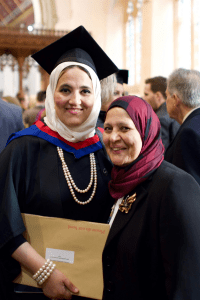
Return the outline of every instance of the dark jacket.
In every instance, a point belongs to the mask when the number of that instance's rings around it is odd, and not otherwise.
[[[164,161],[150,179],[139,185],[133,192],[137,193],[136,200],[133,204],[131,210],[126,214],[118,211],[110,231],[103,254],[104,291],[103,296],[103,300],[119,300],[123,299],[146,300],[150,299],[159,300],[194,300],[199,299],[200,263],[200,188],[192,176],[170,164]]]
[[[168,148],[165,154],[165,160],[184,170],[193,176],[200,185],[200,107],[190,114],[181,126],[175,138]]]
[[[163,144],[166,150],[167,148],[174,138],[180,126],[177,122],[169,117],[166,106],[166,102],[162,104],[156,112],[161,124],[161,135]]]
[[[24,129],[24,127],[22,119],[22,109],[16,105],[8,103],[0,99],[0,153],[5,147],[8,139],[11,134],[20,130]]]

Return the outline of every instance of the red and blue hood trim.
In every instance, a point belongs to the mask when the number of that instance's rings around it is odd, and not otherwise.
[[[35,136],[39,138],[43,139],[56,146],[58,146],[64,150],[68,152],[73,153],[76,158],[79,158],[89,154],[90,153],[97,151],[103,148],[103,147],[97,134],[96,133],[93,137],[89,138],[82,142],[78,142],[76,143],[70,142],[61,137],[58,133],[52,130],[42,122],[40,121],[36,121],[35,124],[26,129],[23,130],[12,134],[9,138],[7,144],[11,142],[14,139],[24,136]]]

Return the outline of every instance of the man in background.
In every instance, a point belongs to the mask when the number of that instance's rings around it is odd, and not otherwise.
[[[41,91],[37,93],[36,104],[34,107],[26,110],[23,115],[24,122],[26,127],[30,127],[35,122],[37,114],[45,107],[46,91]]]
[[[28,109],[29,105],[29,100],[28,95],[22,92],[18,92],[16,96],[16,97],[19,101],[22,108],[22,112],[26,111]]]
[[[171,143],[175,136],[180,126],[175,120],[171,119],[169,115],[168,114],[166,106],[166,96],[167,80],[166,78],[161,76],[156,76],[158,77],[149,78],[145,80],[144,95],[144,100],[150,104],[157,115],[160,121],[161,125],[161,135],[163,144],[166,150],[169,144]]]
[[[11,104],[4,101],[0,98],[0,153],[5,147],[8,139],[11,134],[18,131],[19,131],[25,128],[24,127],[22,119],[22,109],[16,105],[15,104]]]
[[[165,154],[165,160],[184,170],[193,176],[200,185],[200,72],[193,70],[177,69],[168,78],[166,95],[167,93],[167,110],[171,118],[175,119],[181,126],[175,138],[168,148]]]

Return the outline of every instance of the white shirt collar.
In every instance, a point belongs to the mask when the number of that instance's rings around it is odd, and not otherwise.
[[[190,110],[184,117],[182,123],[186,120],[186,117],[187,119],[189,115],[195,110],[199,108],[200,108],[200,106],[196,107],[195,108]]]

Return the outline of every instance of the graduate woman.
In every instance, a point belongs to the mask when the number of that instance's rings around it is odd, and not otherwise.
[[[100,84],[99,80],[119,70],[112,62],[84,28],[81,26],[32,56],[50,75],[50,81],[47,91],[45,104],[46,110],[45,124],[39,121],[29,128],[15,134],[11,137],[7,146],[0,156],[0,237],[0,262],[1,288],[0,299],[43,299],[47,297],[55,299],[70,299],[72,293],[78,293],[78,288],[50,262],[46,262],[45,258],[40,256],[25,239],[22,234],[26,230],[20,213],[25,213],[46,216],[105,223],[108,218],[113,201],[108,191],[107,187],[110,176],[111,164],[106,157],[99,137],[94,130],[101,106]],[[42,289],[44,294],[34,294],[27,288],[29,294],[16,292],[18,288],[10,283],[20,272],[20,265],[24,266],[32,275]]]
[[[114,165],[111,175],[112,179],[109,185],[110,193],[116,201],[111,215],[110,224],[111,228],[108,236],[103,255],[104,291],[103,300],[120,300],[124,299],[145,300],[151,299],[158,300],[194,300],[199,299],[200,265],[200,189],[198,184],[190,175],[173,165],[163,161],[164,148],[160,137],[160,122],[149,104],[142,99],[135,96],[120,97],[112,103],[108,110],[104,126],[103,140],[107,151]]]

